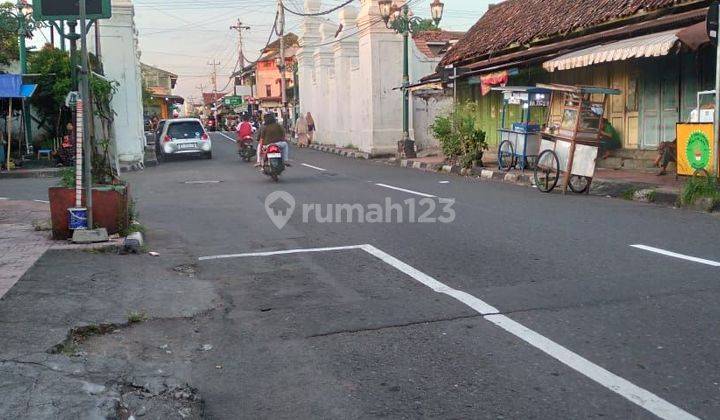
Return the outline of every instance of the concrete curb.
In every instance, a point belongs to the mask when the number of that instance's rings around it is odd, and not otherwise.
[[[341,156],[356,159],[363,159],[368,160],[374,158],[371,154],[359,151],[350,151],[329,146],[315,144],[311,144],[308,148],[319,151],[327,153],[335,154]]]
[[[0,179],[26,179],[49,178],[55,178],[60,176],[60,172],[63,168],[46,168],[48,169],[28,170],[24,170],[20,169],[11,171],[6,171],[0,172]]]
[[[679,192],[662,190],[650,185],[611,180],[595,179],[591,188],[590,195],[614,198],[626,198],[631,197],[631,201],[650,203],[672,207],[678,207],[679,199]],[[437,164],[428,164],[424,162],[418,162],[408,159],[399,159],[392,158],[387,160],[389,164],[411,169],[426,171],[439,172],[467,177],[472,177],[482,181],[493,181],[529,187],[534,187],[533,172],[529,171],[522,173],[515,172],[509,173],[496,169],[484,168],[476,168],[464,169],[457,165]],[[707,205],[700,204],[702,211],[707,211]],[[635,194],[640,191],[644,191],[644,194]]]

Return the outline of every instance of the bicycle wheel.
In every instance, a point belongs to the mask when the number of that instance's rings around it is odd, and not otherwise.
[[[560,177],[559,160],[557,154],[551,150],[544,150],[539,156],[536,163],[534,173],[534,179],[536,187],[542,192],[549,193],[556,187]]]
[[[512,144],[507,140],[500,143],[498,154],[498,159],[499,169],[504,171],[508,171],[513,168],[516,164],[516,158],[514,152],[514,148]]]
[[[574,193],[581,194],[585,193],[589,189],[590,183],[590,179],[586,177],[574,175],[570,178],[569,187]]]

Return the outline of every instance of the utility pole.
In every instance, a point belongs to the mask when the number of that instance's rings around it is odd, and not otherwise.
[[[81,72],[80,76],[81,84],[81,98],[83,107],[82,114],[78,117],[83,119],[84,157],[84,177],[86,185],[86,201],[88,230],[94,230],[93,217],[92,182],[92,147],[91,134],[88,129],[92,115],[90,111],[91,106],[89,80],[89,71],[87,41],[86,10],[86,0],[80,0],[79,5],[81,44]]]
[[[207,64],[213,66],[212,78],[213,88],[213,101],[215,125],[216,129],[219,127],[218,115],[217,106],[218,95],[217,84],[217,66],[221,64],[221,63],[214,60]]]
[[[285,11],[283,3],[283,0],[278,0],[278,21],[280,40],[280,53],[279,64],[281,92],[281,96],[283,119],[283,125],[287,128],[288,117],[286,83],[286,76],[285,71],[286,67],[285,56],[285,41],[284,34],[285,26]]]
[[[238,17],[237,24],[230,27],[231,30],[237,30],[239,38],[238,37],[239,47],[238,45],[239,51],[238,57],[239,69],[241,75],[245,67],[245,59],[243,49],[243,31],[252,29],[248,26],[244,26]],[[237,84],[233,80],[234,95],[237,95]]]

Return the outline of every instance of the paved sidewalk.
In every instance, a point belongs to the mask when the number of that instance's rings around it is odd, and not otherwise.
[[[48,232],[36,231],[33,222],[44,222],[50,218],[49,204],[30,201],[20,201],[0,200],[0,299],[8,292],[22,276],[53,244],[49,237]]]

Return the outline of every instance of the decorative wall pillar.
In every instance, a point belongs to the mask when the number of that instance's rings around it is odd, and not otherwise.
[[[402,60],[403,54],[402,37],[383,25],[376,0],[361,0],[361,9],[358,19],[358,25],[360,29],[359,50],[360,79],[366,84],[364,89],[369,116],[363,135],[371,142],[363,146],[363,151],[376,155],[395,154],[397,150],[397,142],[402,139],[402,94],[398,87],[402,85]]]
[[[320,43],[320,38],[319,27],[322,22],[321,17],[307,16],[302,18],[299,42],[300,47],[296,54],[298,66],[299,99],[300,103],[300,112],[304,114],[314,109],[314,59],[315,46]],[[304,9],[305,13],[314,13],[319,12],[322,5],[321,0],[305,0]]]
[[[100,21],[100,38],[102,53],[102,60],[106,78],[119,82],[118,92],[114,95],[111,105],[116,114],[111,136],[114,136],[115,148],[115,159],[119,162],[119,166],[124,168],[141,166],[144,160],[145,142],[143,115],[141,66],[140,65],[137,32],[134,20],[134,7],[131,0],[115,0],[112,4],[112,19]],[[89,50],[94,51],[95,47],[95,36],[88,36]]]
[[[330,81],[331,77],[334,72],[334,58],[331,46],[326,44],[333,41],[335,29],[329,23],[325,22],[320,25],[321,40],[314,53],[315,69],[315,81],[314,92],[315,98],[314,105],[315,109],[311,110],[317,126],[316,136],[315,138],[316,142],[326,144],[334,144],[334,140],[332,134],[334,127],[334,119],[336,116],[336,111],[333,107],[335,103],[330,91]]]
[[[352,91],[352,71],[358,67],[358,37],[354,34],[359,10],[352,6],[346,6],[339,13],[340,24],[353,35],[341,33],[337,42],[333,44],[335,71],[335,80],[336,84],[334,100],[336,112],[335,119],[336,129],[334,133],[336,147],[343,147],[349,144],[360,146],[354,142],[352,120],[360,115],[357,109],[359,102],[353,100]]]

